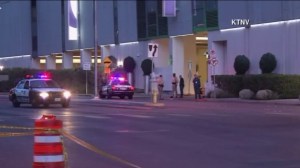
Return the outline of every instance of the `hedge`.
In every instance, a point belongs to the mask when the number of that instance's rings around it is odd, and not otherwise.
[[[55,80],[58,84],[64,88],[69,89],[73,92],[71,93],[83,94],[85,93],[86,83],[86,72],[88,77],[87,81],[88,87],[88,93],[90,94],[94,93],[94,71],[85,71],[81,69],[69,69],[67,70],[47,70],[51,75],[53,80]],[[17,82],[24,78],[26,74],[35,74],[39,72],[43,72],[40,70],[29,69],[19,68],[15,68],[11,69],[7,68],[0,72],[1,75],[9,75],[9,80],[7,81],[0,81],[0,91],[2,92],[6,92],[8,91],[17,84]]]
[[[249,89],[253,91],[253,92],[257,92],[259,90],[268,89],[273,91],[279,94],[279,98],[283,99],[292,98],[298,98],[300,94],[300,75],[294,75],[272,74],[260,74],[258,75],[216,75],[216,82],[219,88],[223,89],[236,96],[238,96],[238,92],[243,89]]]

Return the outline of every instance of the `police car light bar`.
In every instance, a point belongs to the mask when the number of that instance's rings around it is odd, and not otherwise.
[[[111,77],[111,80],[117,80],[124,81],[126,79],[123,77]]]

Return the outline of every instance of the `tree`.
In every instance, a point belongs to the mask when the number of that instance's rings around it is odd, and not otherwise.
[[[236,56],[234,63],[234,68],[236,72],[237,75],[243,75],[248,71],[250,66],[250,62],[248,58],[244,55],[240,55]]]
[[[141,66],[142,69],[145,76],[147,76],[151,74],[154,67],[154,64],[152,69],[152,60],[150,59],[146,59],[142,61]]]
[[[132,57],[129,56],[125,58],[123,62],[123,66],[125,71],[128,73],[133,73],[134,70],[136,66],[136,62],[135,61]]]
[[[153,70],[154,66],[152,62],[152,60],[148,59],[146,59],[142,61],[141,66],[142,69],[145,77],[145,81],[144,90],[145,94],[148,94],[149,92],[149,76]]]
[[[129,56],[125,58],[123,62],[123,66],[125,71],[127,72],[128,76],[128,80],[130,84],[134,85],[134,82],[133,75],[132,75],[136,66],[136,62],[135,61],[132,57]]]
[[[272,53],[266,53],[264,54],[263,54],[260,60],[259,65],[261,70],[263,74],[268,73],[272,73],[275,69],[277,65],[277,61],[275,57]]]

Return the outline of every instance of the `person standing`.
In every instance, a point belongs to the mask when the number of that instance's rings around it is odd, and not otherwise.
[[[174,94],[170,97],[173,98],[177,98],[177,90],[178,80],[175,73],[173,73],[172,82],[172,94]]]
[[[194,76],[193,83],[195,95],[195,100],[196,100],[198,99],[196,98],[201,99],[200,91],[201,87],[201,85],[199,77],[196,73]]]
[[[179,76],[179,80],[180,94],[180,98],[183,98],[183,94],[184,84],[184,80],[182,76],[182,75]]]
[[[163,100],[163,94],[162,96],[164,84],[163,76],[161,75],[160,75],[157,80],[158,85],[159,99],[162,100]]]

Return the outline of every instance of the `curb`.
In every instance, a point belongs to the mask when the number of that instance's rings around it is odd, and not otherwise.
[[[145,106],[160,107],[164,107],[166,105],[163,103],[144,103]]]

